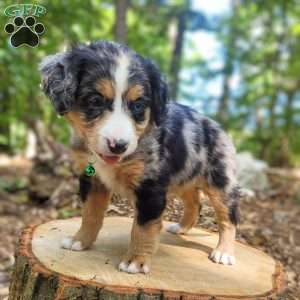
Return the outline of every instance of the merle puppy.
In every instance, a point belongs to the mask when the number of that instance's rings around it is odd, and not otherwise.
[[[181,198],[184,204],[184,214],[180,223],[169,226],[168,231],[177,234],[184,234],[196,223],[201,206],[199,190],[203,191],[209,198],[215,210],[219,226],[219,243],[209,256],[214,262],[230,265],[235,263],[234,250],[234,242],[239,215],[238,210],[239,191],[236,178],[235,150],[231,141],[218,124],[188,107],[168,101],[167,86],[158,69],[150,60],[144,58],[125,46],[105,41],[98,41],[90,44],[77,46],[68,51],[44,58],[41,64],[43,90],[51,100],[57,112],[65,117],[74,129],[73,147],[74,159],[78,170],[83,174],[85,168],[91,161],[96,171],[95,176],[80,175],[80,190],[83,203],[82,222],[80,230],[72,237],[66,237],[62,242],[62,247],[76,251],[84,250],[92,245],[103,223],[103,219],[112,194],[116,192],[130,199],[135,208],[135,212],[129,248],[119,265],[119,270],[131,273],[149,273],[151,257],[157,248],[159,233],[162,227],[162,218],[168,195],[176,195]]]

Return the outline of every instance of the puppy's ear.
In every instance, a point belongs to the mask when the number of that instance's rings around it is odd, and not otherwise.
[[[53,104],[57,112],[62,115],[65,113],[70,111],[73,103],[74,103],[75,94],[77,86],[77,81],[74,73],[71,69],[71,65],[68,58],[68,52],[64,53],[60,53],[53,55],[45,57],[39,66],[42,78],[42,87],[45,94],[49,97]]]
[[[157,66],[150,60],[144,59],[144,62],[150,83],[151,92],[152,96],[151,103],[151,118],[157,126],[160,124],[164,116],[168,99],[168,90],[167,85],[160,72]]]

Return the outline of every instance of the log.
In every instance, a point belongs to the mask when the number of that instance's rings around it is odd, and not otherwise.
[[[129,274],[116,270],[120,259],[126,251],[129,241],[132,219],[123,217],[107,217],[97,240],[91,249],[80,252],[71,251],[59,248],[61,239],[67,235],[73,235],[80,226],[80,218],[74,218],[66,220],[56,220],[37,226],[27,227],[21,236],[11,283],[9,300],[26,299],[56,300],[63,299],[77,300],[81,299],[96,300],[104,299],[153,300],[180,299],[184,300],[193,299],[270,299],[283,290],[285,286],[285,277],[282,265],[261,251],[236,241],[236,253],[237,263],[233,266],[226,266],[213,263],[208,259],[208,255],[217,242],[217,234],[198,228],[194,228],[186,235],[177,236],[162,230],[161,241],[158,251],[153,259],[150,274]]]

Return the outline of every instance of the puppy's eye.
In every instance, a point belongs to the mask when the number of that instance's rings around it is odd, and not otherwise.
[[[90,104],[94,104],[92,105],[98,104],[98,105],[102,103],[103,99],[104,98],[100,95],[96,95],[88,98],[88,103]]]
[[[135,114],[140,114],[144,112],[145,106],[141,101],[137,100],[133,102],[132,102],[130,106],[131,111]]]

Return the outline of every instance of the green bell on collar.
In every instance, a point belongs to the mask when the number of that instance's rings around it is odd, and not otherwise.
[[[90,177],[95,175],[96,172],[95,169],[91,163],[89,162],[87,166],[85,167],[84,171],[86,176]]]

